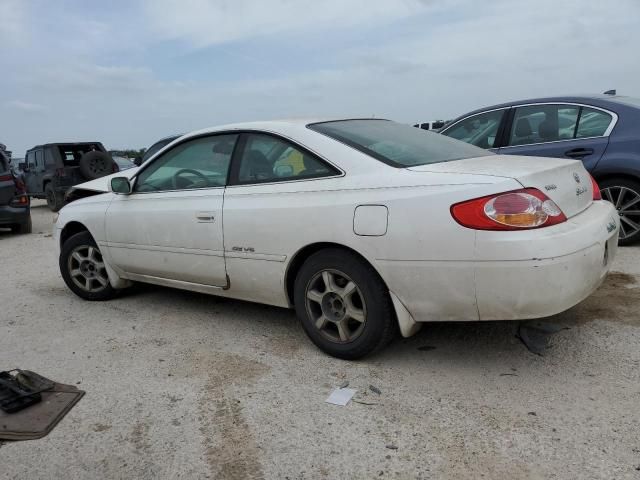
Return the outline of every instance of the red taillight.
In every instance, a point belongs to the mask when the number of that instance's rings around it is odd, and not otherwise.
[[[20,195],[13,198],[10,203],[11,206],[25,206],[29,205],[29,200],[28,196],[24,195]]]
[[[55,172],[55,175],[58,177],[64,177],[66,176],[64,168],[57,168]]]
[[[8,181],[13,180],[13,176],[11,175],[0,175],[0,181]]]
[[[554,225],[566,221],[566,217],[559,207],[542,192],[534,188],[524,189],[487,196],[455,204],[451,208],[451,214],[458,223],[468,228],[483,230],[518,230],[544,227]]]
[[[593,176],[591,176],[592,187],[593,191],[593,200],[602,200],[601,192],[597,183]]]
[[[15,177],[14,182],[16,186],[17,193],[21,194],[26,193],[26,186],[24,182],[20,179]]]

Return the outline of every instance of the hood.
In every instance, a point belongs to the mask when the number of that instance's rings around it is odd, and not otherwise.
[[[109,175],[87,182],[75,185],[68,190],[67,195],[73,194],[75,191],[82,190],[96,192],[108,192],[111,179],[117,177],[126,177],[130,179],[137,173],[139,167],[134,167]]]

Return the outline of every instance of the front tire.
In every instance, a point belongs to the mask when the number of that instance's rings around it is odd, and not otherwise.
[[[605,180],[600,183],[600,188],[603,200],[610,201],[616,208],[620,217],[619,245],[624,246],[633,244],[640,240],[640,183],[636,181],[624,178],[614,178]]]
[[[388,290],[377,272],[368,264],[354,254],[340,249],[327,249],[315,253],[306,260],[296,278],[294,290],[294,302],[297,315],[305,331],[315,345],[328,354],[338,358],[352,360],[364,357],[386,346],[393,338],[396,332],[397,324]]]
[[[82,232],[72,236],[63,244],[59,259],[59,265],[62,276],[69,289],[84,300],[107,300],[112,298],[118,293],[110,284],[102,255],[96,243],[89,232]]]

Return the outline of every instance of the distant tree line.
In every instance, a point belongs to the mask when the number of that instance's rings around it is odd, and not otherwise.
[[[119,156],[132,159],[143,156],[147,148],[142,148],[137,150],[135,149],[115,150],[111,150],[110,153],[115,156]]]

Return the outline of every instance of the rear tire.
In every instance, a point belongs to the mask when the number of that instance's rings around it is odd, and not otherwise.
[[[619,245],[626,246],[640,241],[640,182],[625,178],[612,178],[599,182],[601,192],[603,200],[611,201],[619,212],[621,225],[619,236]]]
[[[62,194],[54,189],[51,183],[47,183],[45,187],[45,195],[47,202],[47,204],[51,211],[58,212],[64,205],[64,199]]]
[[[107,300],[116,296],[117,292],[110,284],[102,256],[98,247],[90,233],[85,231],[72,236],[63,244],[59,259],[59,266],[63,279],[70,290],[78,296],[86,300]]]
[[[316,346],[328,354],[338,358],[352,360],[364,357],[386,346],[393,338],[397,330],[397,324],[388,290],[379,275],[370,265],[354,254],[340,249],[326,249],[318,252],[309,257],[302,266],[296,278],[294,288],[294,302],[297,315],[306,333]]]
[[[21,224],[12,227],[12,231],[13,233],[22,234],[28,234],[32,233],[32,221],[30,216],[27,221]]]

